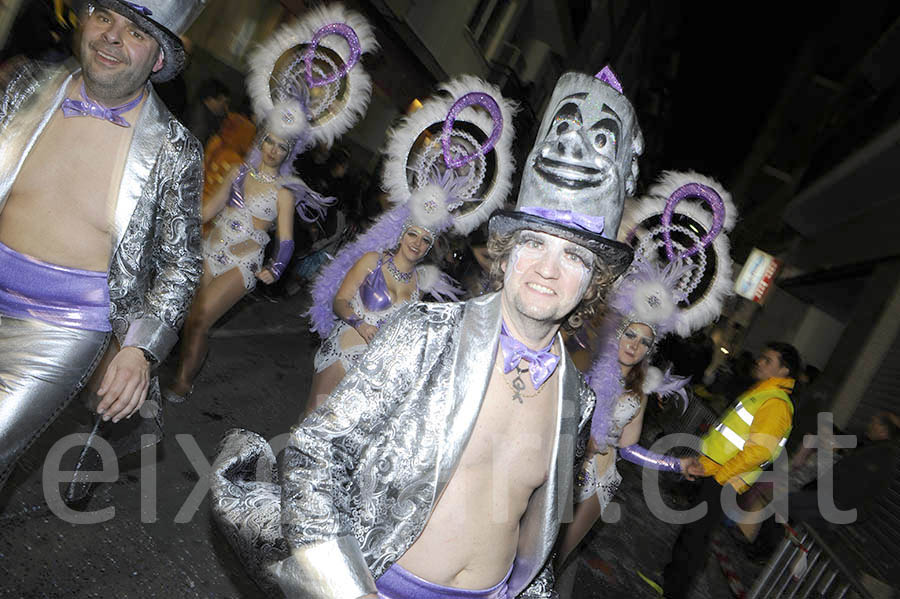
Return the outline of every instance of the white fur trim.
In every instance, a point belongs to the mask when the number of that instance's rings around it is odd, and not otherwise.
[[[274,108],[269,81],[276,63],[281,56],[293,47],[309,43],[318,29],[325,25],[338,22],[347,24],[357,33],[363,54],[375,51],[378,47],[373,28],[359,13],[346,9],[340,3],[312,8],[300,19],[282,26],[252,52],[248,59],[250,70],[247,80],[247,87],[256,115],[264,120]],[[328,117],[321,122],[315,121],[310,122],[312,139],[330,146],[336,138],[351,128],[365,114],[371,94],[371,79],[363,70],[361,64],[357,63],[347,76],[348,100],[338,113],[327,111]],[[343,61],[348,60],[350,52],[348,44],[334,36],[326,36],[319,44],[337,53]]]

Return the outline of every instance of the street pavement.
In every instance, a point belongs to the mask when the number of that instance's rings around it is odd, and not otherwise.
[[[68,524],[48,507],[42,487],[42,460],[57,439],[90,426],[87,410],[74,401],[22,459],[0,496],[0,598],[256,598],[264,595],[247,579],[239,563],[212,521],[205,483],[207,470],[224,432],[235,427],[247,428],[270,438],[288,431],[302,413],[311,376],[312,360],[318,339],[307,331],[307,321],[300,316],[308,300],[304,292],[275,302],[258,290],[239,304],[213,332],[209,356],[188,402],[164,406],[166,437],[155,450],[120,461],[117,481],[99,484],[83,512],[114,509],[114,516],[96,524]],[[658,581],[678,528],[658,523],[647,512],[640,493],[640,472],[629,464],[619,463],[625,482],[616,500],[623,505],[621,522],[599,526],[560,578],[562,598],[658,597],[656,591],[636,574],[639,569],[648,579]],[[698,599],[729,597],[730,593],[713,558],[691,597]],[[165,384],[172,370],[171,359],[159,369]],[[677,505],[680,486],[673,482],[670,500]]]

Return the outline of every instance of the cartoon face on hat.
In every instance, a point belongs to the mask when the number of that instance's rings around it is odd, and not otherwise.
[[[518,200],[514,211],[500,211],[491,219],[490,233],[503,235],[525,228],[549,233],[587,247],[616,274],[623,272],[631,262],[633,253],[630,247],[616,240],[626,195],[634,191],[638,171],[636,158],[642,151],[643,141],[632,106],[625,97],[612,71],[607,67],[596,76],[578,73],[566,73],[558,81],[544,115],[537,140],[525,163]]]
[[[558,81],[538,132],[538,139],[526,162],[519,201],[520,205],[546,205],[549,198],[555,209],[583,212],[586,205],[595,204],[597,209],[589,211],[604,215],[604,237],[615,238],[626,196],[634,192],[637,173],[637,156],[642,150],[642,139],[633,108],[625,96],[608,84],[592,76],[579,73],[566,73]]]

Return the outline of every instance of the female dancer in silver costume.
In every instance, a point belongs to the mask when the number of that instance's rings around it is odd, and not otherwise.
[[[684,337],[715,320],[721,311],[722,300],[731,290],[731,266],[726,235],[718,234],[725,228],[730,229],[735,219],[729,195],[716,182],[694,173],[670,173],[664,173],[663,178],[623,221],[632,221],[629,241],[638,244],[635,261],[608,299],[609,310],[602,324],[597,358],[586,376],[597,397],[586,461],[576,477],[574,518],[561,535],[557,563],[560,567],[606,509],[622,480],[615,464],[617,455],[642,467],[681,474],[690,479],[703,472],[695,458],[678,458],[654,453],[638,445],[649,393],[661,396],[677,393],[688,400],[682,389],[689,381],[670,376],[649,365],[649,355],[660,338],[671,331]],[[676,212],[675,206],[684,198],[698,198],[708,203],[714,213],[712,218],[696,204],[687,204]],[[650,261],[666,245],[668,264],[663,267]],[[673,222],[673,217],[693,219],[694,229]],[[705,230],[710,233],[701,238],[695,230]],[[694,247],[684,249],[686,241],[694,242]],[[661,223],[648,230],[648,223]],[[730,220],[726,223],[726,208]]]
[[[419,265],[439,235],[451,228],[464,235],[480,225],[507,192],[513,167],[510,152],[505,151],[513,132],[500,113],[511,114],[511,105],[487,84],[467,75],[443,86],[455,102],[442,97],[429,98],[422,107],[391,132],[386,150],[383,186],[395,207],[382,215],[372,227],[338,253],[334,261],[327,265],[313,283],[313,305],[309,312],[313,329],[324,339],[315,357],[315,372],[306,409],[307,414],[323,402],[362,354],[382,323],[403,306],[426,295],[456,298],[455,282],[433,266]],[[456,115],[469,105],[484,108],[467,116],[468,132],[456,123]],[[486,140],[484,146],[470,133],[475,129]],[[484,155],[497,146],[491,166]]]
[[[292,173],[293,163],[300,153],[317,142],[328,145],[357,122],[365,112],[371,92],[371,82],[359,64],[361,55],[377,48],[373,30],[361,16],[338,5],[313,9],[301,20],[284,26],[251,54],[248,87],[256,111],[263,123],[261,140],[243,165],[232,171],[203,210],[203,223],[210,221],[213,225],[203,240],[204,274],[185,324],[180,360],[175,377],[165,395],[169,401],[180,402],[189,394],[206,352],[208,332],[212,325],[256,285],[257,279],[269,285],[280,278],[293,254],[293,211],[308,223],[322,217],[330,201],[311,190]],[[272,229],[276,230],[279,241],[275,258],[264,267],[263,255]]]
[[[344,278],[333,302],[333,311],[340,319],[317,351],[314,361],[315,370],[307,410],[310,411],[319,404],[314,398],[326,398],[362,354],[382,323],[402,306],[420,299],[422,294],[417,266],[434,244],[434,235],[425,228],[410,225],[403,231],[396,249],[383,252],[369,252],[357,261]]]
[[[203,208],[202,223],[212,222],[212,226],[203,238],[204,272],[184,326],[180,357],[175,377],[166,393],[167,400],[177,402],[189,394],[206,352],[208,333],[213,324],[241,299],[255,288],[257,280],[270,285],[280,278],[293,251],[293,216],[295,205],[305,220],[313,220],[324,208],[326,202],[311,191],[299,200],[294,195],[304,187],[296,182],[291,186],[278,172],[291,153],[292,143],[272,133],[266,133],[260,143],[258,168],[244,163],[232,171],[218,191]],[[277,255],[270,264],[263,266],[264,251],[270,240],[269,233],[274,228],[280,241]]]

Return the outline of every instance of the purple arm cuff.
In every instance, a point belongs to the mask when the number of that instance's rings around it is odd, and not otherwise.
[[[363,322],[363,319],[354,313],[349,317],[343,319],[348,325],[355,329],[359,324]]]
[[[650,451],[637,444],[635,444],[619,449],[619,454],[628,461],[645,468],[661,471],[680,473],[682,472],[681,463],[679,459],[675,457],[658,454]]]
[[[294,250],[294,240],[286,240],[280,242],[278,251],[274,260],[269,269],[277,281],[280,278],[289,262]]]

